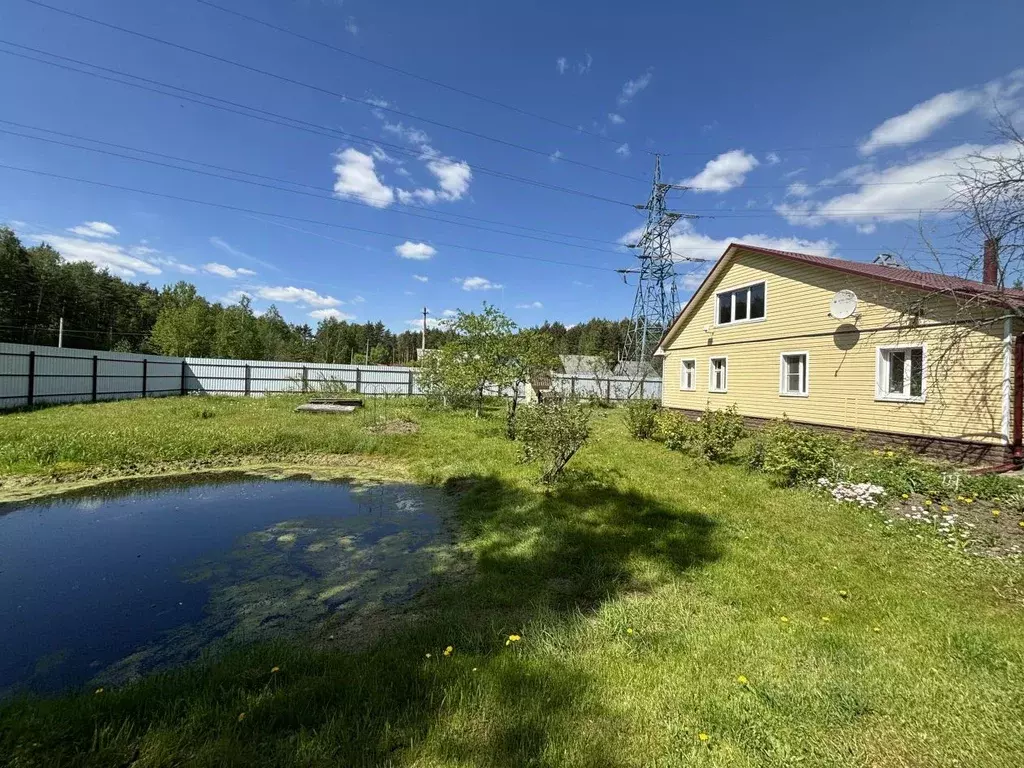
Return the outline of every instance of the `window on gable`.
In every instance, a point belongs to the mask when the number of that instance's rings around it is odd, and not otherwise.
[[[780,371],[780,394],[791,396],[808,396],[808,354],[802,353],[785,353],[781,356]]]
[[[911,346],[913,347],[879,348],[877,364],[877,387],[876,398],[886,400],[919,402],[924,400],[925,388],[925,351],[923,346]]]
[[[696,390],[696,361],[691,359],[681,361],[680,380],[680,390]]]
[[[728,373],[727,366],[727,358],[722,357],[720,358],[711,358],[709,362],[709,391],[723,393],[727,391],[727,377]]]
[[[761,282],[749,286],[717,293],[717,312],[716,319],[718,326],[741,321],[758,320],[765,318],[765,283]]]

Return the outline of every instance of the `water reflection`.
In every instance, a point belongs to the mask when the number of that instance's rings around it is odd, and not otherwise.
[[[102,486],[73,497],[0,507],[0,617],[0,693],[25,688],[49,692],[95,679],[114,684],[144,672],[189,660],[212,645],[313,632],[327,620],[339,627],[354,616],[399,603],[423,586],[448,561],[450,540],[438,511],[445,500],[439,491],[401,484],[346,484],[299,480],[270,480],[221,475],[183,484],[178,480],[139,481]]]

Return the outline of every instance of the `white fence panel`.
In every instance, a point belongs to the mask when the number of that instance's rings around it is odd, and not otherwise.
[[[661,400],[662,383],[660,379],[649,378],[640,383],[628,377],[616,376],[597,376],[582,374],[553,374],[551,387],[554,392],[566,396],[589,397],[607,399],[615,401],[636,398]]]

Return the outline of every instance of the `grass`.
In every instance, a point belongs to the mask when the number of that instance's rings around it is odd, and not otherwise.
[[[1024,597],[1019,564],[967,558],[947,550],[939,540],[880,525],[877,512],[838,505],[809,492],[776,488],[737,465],[706,466],[654,443],[631,441],[617,411],[598,411],[592,441],[579,453],[569,480],[553,490],[539,489],[502,434],[503,420],[426,411],[413,403],[390,403],[388,414],[418,421],[418,434],[373,435],[364,428],[380,415],[321,417],[291,413],[292,400],[176,399],[62,407],[0,417],[0,481],[79,472],[99,474],[144,464],[304,453],[355,453],[380,455],[419,481],[453,488],[461,544],[474,563],[463,579],[438,587],[421,608],[361,651],[332,650],[297,642],[249,647],[117,690],[10,702],[0,710],[0,764],[16,766],[609,766],[1017,766],[1024,735]]]

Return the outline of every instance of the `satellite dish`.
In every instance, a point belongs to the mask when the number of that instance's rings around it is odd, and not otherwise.
[[[856,311],[858,303],[858,299],[855,293],[850,290],[840,290],[833,296],[830,306],[830,316],[836,319],[846,319],[852,316]]]

